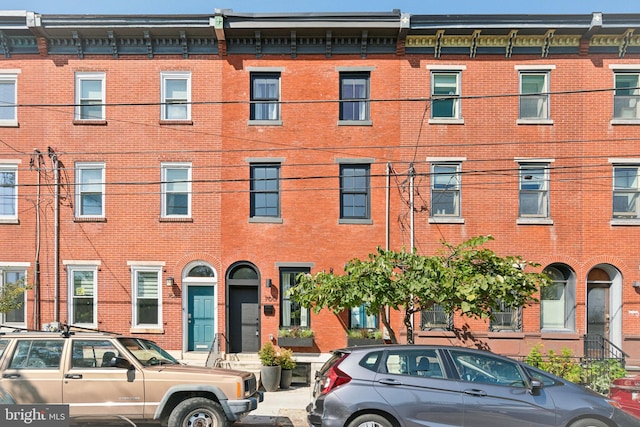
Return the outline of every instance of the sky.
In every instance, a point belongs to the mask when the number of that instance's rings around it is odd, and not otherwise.
[[[589,14],[593,12],[614,13],[640,13],[640,1],[634,0],[444,0],[294,0],[126,0],[0,0],[0,10],[24,10],[48,14],[210,14],[216,9],[231,9],[235,12],[252,13],[293,12],[389,12],[395,9],[412,14]]]

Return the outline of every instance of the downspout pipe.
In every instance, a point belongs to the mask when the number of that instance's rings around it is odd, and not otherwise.
[[[59,244],[60,229],[59,225],[60,205],[60,193],[59,189],[60,185],[59,162],[56,154],[52,148],[48,146],[48,154],[52,161],[54,170],[54,318],[55,322],[60,322],[59,307],[59,298],[60,280],[59,267],[60,263]]]

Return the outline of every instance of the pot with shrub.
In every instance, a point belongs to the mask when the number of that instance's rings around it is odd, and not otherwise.
[[[278,355],[274,346],[270,341],[267,341],[258,352],[258,356],[261,363],[262,364],[260,372],[260,380],[264,389],[268,392],[277,390],[280,383],[281,371],[281,367],[278,362]]]
[[[280,389],[287,389],[290,387],[292,380],[292,372],[296,365],[296,362],[294,358],[294,352],[290,349],[282,348],[277,356],[278,363],[281,368]]]

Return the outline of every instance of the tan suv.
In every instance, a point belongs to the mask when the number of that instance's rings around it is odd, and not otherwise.
[[[257,390],[257,380],[253,373],[234,370],[183,365],[152,341],[138,337],[99,333],[67,332],[14,332],[0,335],[0,404],[57,404],[68,405],[70,418],[75,422],[108,421],[118,419],[132,422],[156,422],[170,427],[203,426],[224,426],[240,419],[256,408],[263,399],[263,393]]]

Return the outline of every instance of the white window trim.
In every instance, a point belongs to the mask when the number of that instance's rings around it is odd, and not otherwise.
[[[163,313],[162,302],[163,297],[162,292],[163,278],[162,276],[164,263],[146,262],[129,262],[131,273],[131,284],[132,296],[131,300],[132,306],[131,330],[135,332],[141,332],[158,331],[162,330],[163,321],[162,314]],[[137,324],[137,272],[156,272],[158,275],[158,324]]]
[[[0,261],[0,288],[4,287],[4,271],[19,272],[24,273],[25,286],[28,282],[28,269],[32,264],[28,262],[8,262]],[[28,308],[26,293],[23,293],[24,302],[21,308],[24,312],[24,322],[6,322],[6,313],[0,313],[0,320],[4,325],[22,328],[27,328]]]
[[[616,84],[616,74],[638,74],[640,82],[640,65],[634,64],[610,64],[609,67],[613,72],[612,76],[613,80],[613,85],[614,89],[613,94],[613,98],[612,102],[615,102]],[[612,117],[610,124],[615,125],[636,125],[640,124],[640,118],[620,118]],[[640,108],[640,106],[636,106],[636,108]],[[615,114],[614,110],[613,114]]]
[[[15,88],[14,92],[13,107],[1,107],[4,108],[11,108],[13,111],[13,118],[0,120],[0,127],[14,127],[18,126],[18,110],[17,106],[18,90],[18,75],[20,72],[20,70],[10,70],[0,70],[0,81],[7,82],[12,82]]]
[[[464,120],[462,116],[462,71],[466,69],[466,67],[452,66],[443,66],[427,66],[427,69],[430,70],[430,97],[435,99],[434,90],[434,84],[435,82],[434,75],[439,74],[456,74],[456,94],[458,98],[455,101],[455,105],[456,113],[454,117],[430,117],[428,121],[429,124],[464,124]],[[434,104],[432,99],[431,106]],[[434,114],[432,111],[430,115]]]
[[[75,193],[75,207],[76,211],[75,214],[76,218],[104,218],[106,209],[105,204],[105,190],[106,186],[105,181],[105,163],[101,162],[80,162],[75,165],[76,174]],[[102,203],[101,202],[102,210],[101,215],[82,215],[81,213],[82,183],[80,179],[81,177],[81,171],[90,169],[100,169],[102,173],[101,186],[101,190],[100,188]]]
[[[161,163],[161,218],[191,218],[192,212],[192,164],[187,162],[178,162],[172,163]],[[168,169],[187,169],[188,173],[187,182],[187,214],[183,215],[167,215],[167,205],[166,200],[168,192],[167,191],[167,179],[166,174]]]
[[[0,223],[18,223],[18,207],[19,193],[18,195],[19,187],[18,164],[21,161],[16,161],[4,162],[0,161],[0,171],[8,172],[12,172],[15,174],[15,178],[14,193],[15,197],[14,204],[14,215],[0,215]]]
[[[539,216],[531,215],[533,216],[520,216],[520,203],[518,206],[518,215],[517,224],[525,224],[548,225],[554,224],[550,216],[551,215],[550,186],[550,172],[549,168],[552,161],[544,162],[539,159],[534,160],[520,160],[518,163],[518,187],[519,197],[522,190],[521,186],[522,182],[522,172],[528,168],[533,167],[545,167],[544,174],[546,211],[545,215]]]
[[[191,72],[185,71],[165,71],[161,73],[161,120],[168,121],[191,121],[191,104],[192,100],[191,98],[192,94],[191,81]],[[168,80],[186,80],[187,88],[186,87],[187,95],[186,104],[187,112],[187,118],[175,119],[167,118],[166,113],[166,84]]]
[[[77,72],[75,75],[75,120],[82,121],[102,121],[106,120],[105,108],[106,98],[106,73],[102,72]],[[88,80],[97,80],[101,81],[101,117],[86,119],[81,118],[81,92],[80,88],[81,82]]]
[[[536,125],[551,125],[555,122],[551,118],[551,107],[550,84],[551,75],[550,71],[555,69],[555,65],[542,65],[538,66],[530,65],[517,65],[513,67],[518,73],[518,87],[519,95],[522,95],[522,75],[541,74],[545,75],[545,87],[543,92],[540,93],[546,95],[546,118],[520,118],[520,97],[518,97],[518,118],[515,124]]]
[[[612,204],[613,202],[613,195],[615,191],[615,182],[613,178],[614,174],[614,169],[617,167],[637,167],[640,173],[640,158],[609,158],[608,162],[612,164],[612,168],[611,172],[612,176],[611,189]],[[610,225],[640,226],[640,217],[634,218],[612,218],[610,221]]]
[[[100,261],[85,261],[72,264],[66,264],[67,268],[68,286],[68,303],[69,321],[74,318],[73,301],[74,303],[74,288],[73,275],[75,271],[91,271],[94,273],[93,294],[93,323],[73,323],[71,324],[92,328],[97,328],[98,324],[97,322],[98,300],[98,266],[100,265]]]
[[[429,188],[430,192],[429,197],[430,203],[433,199],[433,170],[435,166],[447,165],[456,166],[456,172],[458,176],[457,195],[458,211],[457,215],[434,215],[432,209],[429,218],[428,223],[453,223],[460,224],[464,223],[464,219],[462,215],[462,165],[464,160],[459,160],[463,158],[427,158],[427,161],[431,164],[429,165],[430,171],[430,181]]]

